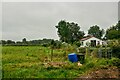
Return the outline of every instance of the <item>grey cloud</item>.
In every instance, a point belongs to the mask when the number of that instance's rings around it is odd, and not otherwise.
[[[116,23],[117,21],[118,14],[117,9],[118,8],[117,3],[113,2],[83,2],[76,2],[72,3],[66,2],[68,3],[57,2],[59,3],[53,2],[54,3],[50,2],[4,2],[3,5],[3,27],[2,31],[3,33],[3,39],[21,40],[24,37],[28,38],[29,40],[32,39],[49,38],[58,39],[57,32],[56,28],[54,27],[61,19],[65,19],[67,21],[72,21],[77,23],[80,25],[81,29],[87,32],[88,28],[93,25],[97,24],[98,25],[102,28],[106,29],[106,28],[111,26],[111,25]]]

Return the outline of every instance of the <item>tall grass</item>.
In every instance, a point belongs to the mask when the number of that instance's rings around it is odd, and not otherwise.
[[[73,76],[72,75],[71,70],[65,70],[65,68],[61,67],[59,69],[53,68],[55,67],[50,66],[46,68],[43,64],[44,63],[46,63],[50,61],[50,53],[51,49],[48,47],[32,46],[4,46],[2,49],[2,55],[3,71],[2,69],[3,74],[3,78],[12,78],[16,77],[14,78],[24,77],[28,78],[33,77],[41,77],[45,78],[46,76],[46,78],[57,77],[70,77],[70,76],[73,77],[75,73],[76,75],[76,72],[74,72]],[[52,52],[54,53],[53,56],[53,61],[51,62],[65,62],[69,60],[65,59],[64,59],[63,53],[64,53],[63,48],[62,50],[60,49],[56,49]],[[68,54],[69,52],[70,51],[65,52]],[[61,71],[64,71],[62,74]]]
[[[4,46],[2,49],[2,77],[5,78],[74,78],[78,77],[82,74],[83,74],[87,71],[93,68],[101,66],[105,66],[110,64],[112,65],[115,60],[116,59],[111,60],[111,61],[108,59],[100,59],[89,56],[85,59],[85,63],[81,66],[78,66],[77,63],[73,63],[68,61],[67,55],[75,51],[75,48],[71,46],[65,49],[64,48],[58,49],[54,49],[53,54],[53,61],[50,61],[50,53],[51,49],[49,47],[33,46]],[[66,55],[64,55],[64,52],[66,52]],[[64,51],[65,50],[67,51]],[[61,63],[62,62],[64,63]]]

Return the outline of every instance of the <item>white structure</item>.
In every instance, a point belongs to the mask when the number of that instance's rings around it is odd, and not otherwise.
[[[106,43],[106,42],[99,39],[93,36],[88,36],[82,39],[81,40],[81,47],[85,47],[89,46],[94,47],[98,45],[105,45]]]

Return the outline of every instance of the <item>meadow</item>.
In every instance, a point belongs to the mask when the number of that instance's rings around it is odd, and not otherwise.
[[[33,46],[5,46],[3,47],[2,48],[2,66],[3,64],[2,68],[3,72],[2,74],[3,76],[1,77],[6,78],[21,78],[19,77],[28,78],[46,78],[63,77],[75,77],[76,75],[77,70],[74,70],[74,75],[71,70],[67,70],[61,66],[62,67],[56,68],[51,67],[53,66],[47,66],[43,64],[49,62],[50,62],[50,54],[51,49],[49,47]],[[68,62],[68,60],[65,61],[64,57],[60,57],[60,56],[64,56],[63,51],[63,50],[56,49],[58,50],[54,50],[54,52],[52,53],[54,53],[52,62],[58,62],[56,63],[63,62]]]
[[[50,47],[34,46],[3,46],[2,49],[2,77],[5,78],[75,78],[79,77],[84,74],[88,71],[94,68],[102,67],[110,65],[112,65],[112,63],[111,62],[115,59],[106,59],[102,58],[102,59],[97,58],[89,57],[85,59],[85,63],[81,66],[77,66],[79,65],[77,63],[73,63],[68,60],[67,55],[70,53],[74,52],[76,50],[72,47],[59,49],[54,49],[53,52],[53,58],[51,62],[51,49]]]

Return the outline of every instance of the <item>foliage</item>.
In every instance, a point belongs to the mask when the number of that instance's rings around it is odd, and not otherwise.
[[[1,40],[0,43],[1,44],[4,46],[10,45],[17,46],[39,46],[50,47],[51,43],[51,41],[54,39],[45,39],[45,38],[41,40],[36,40],[26,41],[26,38],[22,39],[22,41],[17,41],[17,42],[10,40],[5,41],[7,40]],[[56,48],[60,48],[61,46],[61,42],[57,40],[54,40],[55,44],[54,47]]]
[[[89,28],[91,29],[88,30],[88,34],[95,36],[97,38],[101,39],[101,37],[102,37],[104,33],[104,29],[101,29],[100,31],[100,27],[96,25]]]
[[[54,26],[59,30],[57,31],[61,41],[63,42],[72,43],[76,41],[77,41],[83,37],[84,33],[83,31],[80,31],[80,28],[77,23],[71,22],[73,23],[67,22],[65,20],[61,20],[58,24],[57,26]]]
[[[88,62],[87,64],[86,62],[86,68],[90,69],[88,68],[92,68],[96,65],[92,62]]]
[[[8,40],[4,41],[6,40],[2,40],[1,39],[0,44],[5,45],[5,44],[8,45],[14,45],[15,43],[15,41],[10,40]]]
[[[68,61],[68,59],[66,60],[65,61],[62,55],[64,53],[63,51],[64,49],[62,48],[58,49],[54,49],[53,61],[51,62],[55,63],[59,63],[62,62],[65,64],[58,65],[58,67],[53,66],[55,65],[47,66],[45,65],[50,62],[50,50],[52,50],[48,47],[36,46],[3,46],[2,51],[2,77],[5,78],[69,78],[74,78],[79,77],[79,76],[87,71],[88,71],[93,68],[100,67],[102,67],[110,65],[115,66],[119,66],[120,63],[119,59],[114,58],[110,59],[106,59],[104,58],[100,59],[91,57],[87,57],[85,60],[85,62],[82,66],[78,66],[77,63],[73,63]],[[71,52],[73,48],[73,47],[69,45],[69,46],[70,47],[65,50],[67,50],[67,54]],[[68,49],[71,48],[71,51]]]
[[[114,26],[111,27],[106,30],[106,36],[105,34],[106,39],[119,39],[120,37],[120,21],[118,21],[118,23]]]
[[[102,58],[97,58],[89,57],[86,59],[86,62],[85,66],[88,70],[88,68],[92,68],[93,67],[94,68],[99,67],[103,68],[107,66],[115,66],[119,68],[120,68],[120,59],[118,58],[114,58],[114,57],[110,59]]]
[[[106,38],[109,39],[116,39],[120,38],[119,35],[120,37],[120,32],[118,30],[114,30],[110,29],[112,30],[107,30],[106,33]]]
[[[116,66],[120,68],[120,59],[118,58],[112,58],[109,62],[111,65]]]
[[[98,59],[97,62],[96,66],[100,66],[101,65],[102,66],[107,65],[105,66],[109,65],[109,59],[101,58],[103,59]]]
[[[2,54],[2,62],[3,66],[2,71],[3,74],[2,75],[3,78],[66,78],[71,77],[71,78],[79,76],[79,74],[82,74],[82,71],[78,69],[80,69],[80,67],[76,67],[77,65],[77,63],[72,63],[67,61],[69,60],[65,60],[64,61],[63,56],[60,55],[63,54],[63,49],[59,50],[60,49],[54,49],[53,59],[53,63],[56,62],[66,62],[66,64],[64,64],[58,67],[59,68],[52,66],[47,67],[43,64],[47,64],[50,60],[49,61],[50,57],[50,48],[46,47],[34,46],[3,46],[2,51],[3,51]],[[68,50],[67,53],[70,53]]]
[[[78,47],[80,47],[81,44],[80,41],[75,41],[74,44]]]
[[[112,56],[115,57],[120,58],[120,40],[118,39],[119,40],[115,39],[114,40],[110,40],[108,43],[108,45],[112,50]]]
[[[25,43],[27,42],[25,37],[24,39],[23,37],[22,42]]]
[[[53,40],[51,42],[51,46],[55,49],[60,49],[62,45],[62,43],[60,41],[56,40],[57,41]]]
[[[79,47],[81,48],[77,48],[79,49],[79,53],[85,53],[86,52],[86,48],[82,47]]]
[[[113,46],[112,48],[112,52],[114,57],[120,58],[120,45],[116,46]]]
[[[116,25],[117,30],[120,30],[120,19]]]

